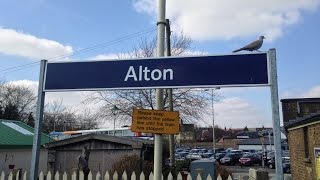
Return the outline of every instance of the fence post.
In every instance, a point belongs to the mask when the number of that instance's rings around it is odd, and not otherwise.
[[[27,180],[27,171],[25,171],[23,176],[23,180]]]
[[[131,176],[131,180],[136,180],[136,175],[134,171]]]
[[[46,180],[52,180],[52,176],[51,171],[48,171],[47,175],[46,176]]]
[[[64,180],[68,180],[68,176],[66,172],[64,172],[62,176],[62,179]]]
[[[125,170],[122,175],[122,180],[127,180],[127,174]]]
[[[109,180],[110,179],[110,175],[108,171],[106,171],[104,178],[104,180]]]
[[[188,173],[187,180],[192,180],[192,177],[190,173]]]
[[[39,175],[39,180],[44,180],[44,175],[42,171],[41,171]]]
[[[77,171],[73,171],[71,178],[71,180],[77,180]]]
[[[221,178],[220,173],[217,178],[217,180],[222,180],[222,176]]]
[[[151,172],[149,175],[149,179],[154,179],[154,174]]]
[[[209,173],[206,179],[207,180],[212,180],[212,178],[210,174]]]
[[[93,179],[92,172],[90,170],[89,173],[87,176],[87,180],[92,180]]]
[[[140,180],[145,180],[145,176],[143,172],[141,172],[140,176]]]
[[[60,175],[58,171],[55,173],[54,180],[59,180],[60,178],[59,179]]]
[[[99,171],[98,171],[96,175],[96,180],[101,180],[101,175]]]
[[[113,179],[112,177],[113,180],[118,180],[118,174],[116,170],[113,175]]]
[[[4,171],[2,171],[0,175],[0,180],[4,180],[5,176]]]

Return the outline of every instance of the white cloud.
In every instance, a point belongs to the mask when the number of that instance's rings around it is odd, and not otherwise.
[[[24,80],[19,80],[15,81],[11,81],[7,83],[14,85],[18,85],[19,87],[19,85],[31,88],[36,94],[38,90],[38,81]]]
[[[122,53],[114,54],[116,53],[105,54],[101,54],[88,58],[88,60],[109,60],[126,59],[135,59],[144,58],[145,54],[142,50],[137,50],[139,51],[126,53]],[[208,52],[199,51],[195,51],[187,50],[180,55],[183,56],[195,56],[208,55]]]
[[[118,59],[118,55],[116,54],[101,54],[93,57],[87,58],[90,60],[106,60],[109,59],[107,60],[111,59],[110,60],[114,59]]]
[[[316,85],[318,86],[315,86],[311,88],[306,91],[304,91],[300,89],[291,89],[282,93],[282,98],[320,98],[320,85]]]
[[[310,89],[310,90],[303,94],[303,97],[310,98],[320,98],[320,85],[319,85],[317,86],[316,86]]]
[[[230,128],[228,127],[237,128],[241,128],[246,126],[251,127],[262,127],[263,124],[266,127],[271,127],[272,125],[271,117],[269,117],[265,111],[261,109],[257,106],[249,102],[244,99],[237,97],[231,97],[222,100],[214,105],[215,115],[215,124],[223,128],[225,127]]]
[[[93,57],[88,58],[88,60],[112,60],[123,59],[127,59],[132,58],[133,54],[134,53],[122,53],[114,54],[116,53],[112,53],[108,54],[100,54]]]
[[[38,38],[38,37],[11,29],[0,28],[0,53],[8,55],[21,56],[30,59],[35,60],[46,59],[54,57],[61,55],[68,54],[73,52],[72,47],[70,46],[63,45],[58,42],[51,40]]]
[[[167,3],[166,8],[167,18],[171,19],[172,23],[172,29],[179,31],[183,30],[186,34],[190,35],[192,39],[199,40],[227,40],[236,37],[244,37],[264,35],[270,40],[275,39],[281,36],[286,28],[301,21],[301,15],[303,11],[311,11],[319,8],[320,0],[258,0],[229,0],[225,1],[215,0],[204,0],[200,1],[188,0],[171,0],[165,2]],[[135,0],[133,4],[137,12],[144,12],[151,16],[156,20],[157,6],[157,0]]]

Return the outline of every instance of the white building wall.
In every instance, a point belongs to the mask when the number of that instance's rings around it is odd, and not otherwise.
[[[262,145],[239,145],[239,150],[263,150]],[[271,147],[273,151],[275,149],[274,145],[264,145],[265,148],[267,148],[267,150],[270,150],[270,146]]]
[[[15,165],[13,169],[22,169],[23,171],[27,170],[26,171],[30,172],[31,158],[32,150],[30,149],[0,149],[0,172],[5,170],[5,172],[9,171],[9,165]],[[45,149],[41,149],[40,155],[39,158],[39,171],[47,172],[47,165],[48,151]]]

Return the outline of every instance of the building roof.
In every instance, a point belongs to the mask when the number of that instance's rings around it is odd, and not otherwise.
[[[236,135],[236,137],[240,139],[243,138],[258,138],[260,137],[258,133],[259,132],[247,131],[240,131],[242,132],[238,132]]]
[[[106,141],[116,143],[129,145],[133,147],[134,148],[140,148],[145,144],[149,144],[149,145],[153,144],[153,141],[152,140],[148,140],[137,137],[129,137],[113,136],[101,134],[86,134],[88,135],[83,135],[65,139],[63,140],[52,142],[51,143],[46,145],[46,146],[50,146],[50,148],[68,145],[70,144],[84,142],[82,141],[95,140]]]
[[[320,100],[320,98],[292,98],[288,99],[282,99],[279,101],[283,102],[298,101],[302,101],[303,102],[307,101],[308,102],[319,102]]]
[[[240,141],[236,144],[241,145],[262,145],[261,139],[245,139]],[[270,143],[269,144],[269,140],[268,138],[265,138],[263,142],[264,144],[269,145]],[[274,145],[273,140],[273,138],[270,139],[271,140],[271,144]]]
[[[33,144],[34,130],[32,127],[20,121],[8,120],[6,120],[0,119],[0,149],[31,149]],[[41,139],[41,145],[43,145],[49,142],[49,136],[43,133],[42,132]]]
[[[312,123],[319,122],[320,124],[320,112],[316,112],[318,113],[313,113],[303,117],[288,121],[290,122],[285,126],[283,127],[287,130],[291,128],[293,128],[299,126],[306,125]]]

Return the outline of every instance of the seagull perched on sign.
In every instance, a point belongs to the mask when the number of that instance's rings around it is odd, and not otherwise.
[[[265,39],[265,37],[264,36],[260,36],[260,38],[258,40],[254,41],[247,45],[239,49],[233,51],[233,53],[238,52],[243,50],[252,51],[257,50],[261,47],[263,43],[263,39]]]

